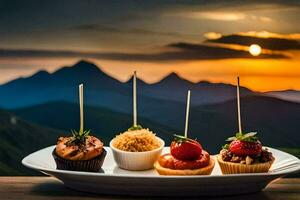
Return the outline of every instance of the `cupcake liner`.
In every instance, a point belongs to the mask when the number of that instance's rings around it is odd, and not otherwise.
[[[98,172],[99,172],[103,164],[105,156],[106,156],[107,153],[104,148],[103,151],[101,154],[94,158],[90,160],[86,160],[78,161],[67,160],[58,156],[56,152],[56,149],[54,149],[52,153],[53,156],[56,163],[57,169],[64,170],[79,171]]]
[[[273,160],[268,162],[262,163],[253,164],[249,165],[237,163],[223,161],[220,155],[219,157],[218,155],[217,160],[218,162],[220,167],[223,174],[230,174],[249,173],[259,173],[268,172],[270,168],[273,163]]]

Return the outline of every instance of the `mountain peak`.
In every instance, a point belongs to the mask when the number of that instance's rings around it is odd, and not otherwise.
[[[171,72],[171,73],[164,77],[163,80],[174,80],[183,79],[175,72]]]
[[[41,70],[39,71],[32,76],[48,76],[49,74],[50,73],[45,70]]]
[[[162,83],[175,84],[181,84],[183,83],[188,84],[193,83],[181,77],[175,72],[172,72],[166,76],[159,81],[158,83]]]
[[[81,60],[75,64],[71,66],[63,67],[59,69],[51,75],[62,74],[60,73],[71,75],[69,74],[70,72],[74,75],[82,75],[86,74],[91,75],[100,74],[104,74],[106,75],[98,66],[91,62],[85,60]]]
[[[48,77],[49,79],[49,74],[50,76],[49,72],[48,72],[44,70],[41,70],[37,72],[28,78],[30,79],[38,81],[43,81],[47,79]]]
[[[51,78],[52,82],[68,85],[75,85],[81,83],[88,83],[92,85],[94,86],[92,87],[97,87],[101,84],[101,87],[108,87],[109,84],[116,85],[120,84],[120,82],[104,72],[95,64],[91,62],[83,60],[80,60],[80,61],[73,65],[63,67],[51,74]]]
[[[98,71],[99,73],[100,69],[93,63],[85,60],[80,60],[80,61],[76,63],[76,64],[72,66],[72,68],[80,71]]]

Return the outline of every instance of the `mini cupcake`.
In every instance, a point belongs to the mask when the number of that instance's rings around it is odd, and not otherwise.
[[[90,131],[81,131],[77,132],[72,130],[72,136],[66,137],[59,137],[56,147],[52,153],[56,163],[58,169],[64,170],[81,171],[97,172],[101,169],[106,153],[105,149],[103,147],[103,143],[99,139],[95,137],[90,135]]]
[[[81,171],[97,172],[101,169],[106,153],[105,149],[103,147],[103,143],[99,139],[95,137],[90,135],[90,131],[84,131],[83,93],[83,84],[79,84],[79,94],[80,116],[80,128],[79,132],[73,131],[71,136],[65,137],[60,137],[54,150],[52,154],[56,163],[58,169],[64,170]]]
[[[130,170],[145,170],[152,169],[154,163],[160,155],[163,149],[164,145],[164,141],[156,136],[153,132],[148,129],[143,128],[139,125],[130,128],[126,131],[118,135],[110,142],[110,146],[112,150],[114,158],[118,166],[123,169]]]
[[[173,135],[176,137],[173,141],[170,146],[170,153],[165,154],[160,156],[158,160],[155,164],[155,168],[159,174],[164,175],[210,175],[214,167],[215,162],[208,152],[203,149],[200,143],[195,140],[190,139],[183,136],[177,135]]]
[[[231,137],[227,139],[230,143],[223,146],[223,148],[217,158],[219,164],[222,172],[224,174],[252,173],[259,173],[268,172],[273,163],[275,159],[272,154],[267,148],[263,148],[261,143],[256,136],[256,132],[251,132],[246,134],[237,133],[235,137]]]

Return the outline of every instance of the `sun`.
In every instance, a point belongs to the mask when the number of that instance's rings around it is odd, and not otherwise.
[[[249,51],[249,52],[252,56],[256,56],[260,55],[262,50],[260,46],[256,44],[252,44],[251,46],[250,44]]]

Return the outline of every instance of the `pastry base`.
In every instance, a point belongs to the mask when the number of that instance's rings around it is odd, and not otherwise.
[[[223,161],[220,155],[218,155],[217,158],[217,160],[223,174],[231,174],[250,173],[261,173],[268,172],[272,164],[273,164],[274,160],[268,162],[262,163],[253,164],[249,165],[244,164],[236,163],[231,162]]]
[[[210,175],[214,167],[215,163],[214,157],[210,156],[210,161],[208,166],[202,168],[196,169],[177,170],[162,167],[158,162],[157,160],[154,165],[154,166],[157,171],[160,175],[176,175],[180,176],[189,175]]]

